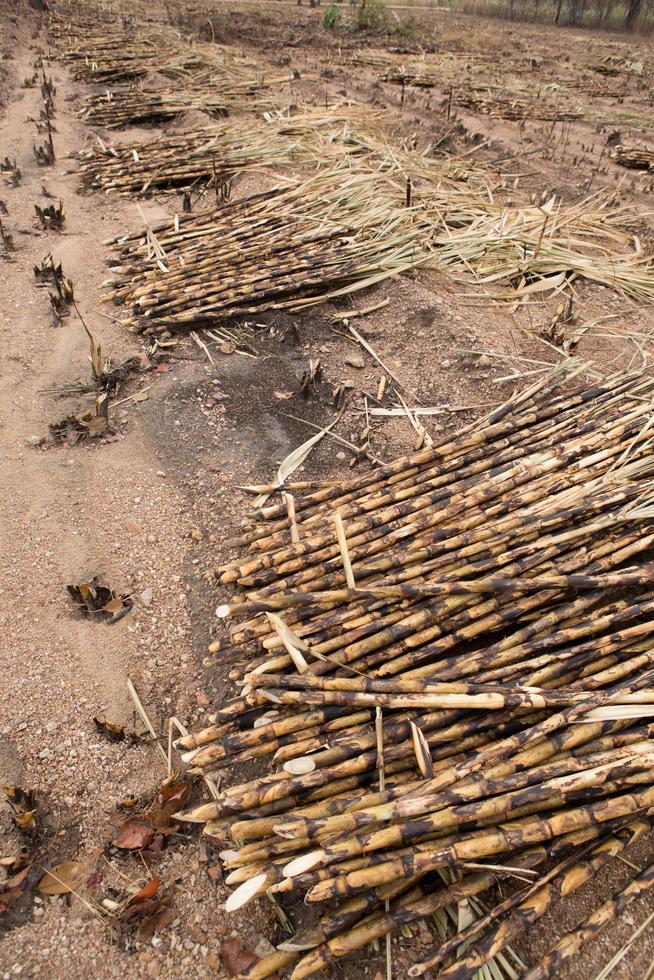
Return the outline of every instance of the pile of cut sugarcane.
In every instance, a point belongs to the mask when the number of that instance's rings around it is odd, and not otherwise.
[[[579,384],[580,367],[558,370],[477,423],[420,451],[344,483],[326,485],[310,494],[264,505],[242,533],[251,553],[223,569],[222,582],[243,590],[217,610],[221,617],[244,617],[227,638],[212,645],[242,691],[210,718],[211,725],[179,740],[190,771],[206,775],[261,758],[261,775],[223,789],[212,801],[178,815],[183,820],[206,823],[206,834],[234,839],[234,847],[222,853],[228,884],[237,885],[227,905],[234,910],[267,891],[303,899],[318,912],[314,925],[299,931],[244,975],[260,979],[289,966],[294,980],[313,974],[397,929],[466,901],[478,914],[465,930],[448,936],[408,971],[464,980],[508,948],[551,904],[589,880],[612,856],[649,831],[654,809],[654,749],[647,720],[654,712],[654,565],[647,560],[652,548],[654,378],[624,373],[595,384]],[[575,933],[565,938],[528,977],[547,977],[591,935],[654,882],[651,868]],[[493,906],[494,885],[501,879],[514,882],[509,896]]]
[[[624,167],[632,169],[648,170],[650,171],[654,170],[654,151],[645,148],[633,147],[618,145],[613,148],[610,153],[611,158],[618,164]]]
[[[226,115],[229,111],[279,109],[278,100],[264,94],[267,89],[295,80],[295,72],[274,73],[226,46],[194,43],[170,27],[141,26],[138,30],[85,21],[67,21],[53,16],[50,23],[50,34],[59,50],[59,56],[77,79],[111,85],[123,82],[135,82],[156,74],[172,77],[176,83],[143,88],[138,85],[123,85],[90,95],[82,103],[81,115],[88,123],[109,128],[119,128],[137,123],[166,121],[185,111],[195,109],[218,115]]]
[[[121,264],[114,270],[116,277],[104,283],[111,288],[105,298],[128,305],[140,329],[182,329],[242,314],[281,309],[296,311],[375,283],[426,261],[426,226],[403,203],[404,188],[396,188],[394,200],[388,192],[389,177],[380,173],[345,174],[343,170],[322,170],[304,182],[290,181],[273,189],[232,202],[215,211],[185,215],[145,232],[110,242],[119,248]]]
[[[262,73],[247,79],[231,79],[221,75],[189,81],[184,87],[176,86],[169,88],[146,89],[137,87],[118,88],[87,96],[83,101],[80,113],[82,119],[89,124],[114,129],[145,122],[152,123],[172,119],[185,111],[198,110],[222,117],[232,111],[271,110],[280,108],[279,99],[265,93],[270,87],[293,81],[296,76],[293,72],[267,76]]]
[[[357,125],[364,120],[360,109],[344,106],[327,111],[309,109],[297,115],[276,114],[244,124],[222,124],[166,135],[132,144],[109,146],[98,140],[98,145],[81,152],[79,172],[84,186],[122,194],[145,194],[154,190],[172,190],[209,183],[220,186],[243,170],[311,161],[325,166],[330,157],[340,160],[349,155],[371,152],[372,147]],[[366,110],[366,127],[381,122],[380,115]]]
[[[638,75],[642,75],[645,70],[645,63],[642,61],[636,61],[624,57],[613,55],[607,55],[601,59],[598,63],[588,65],[589,68],[595,72],[608,75],[624,73]]]
[[[560,100],[553,100],[540,97],[530,98],[509,92],[495,91],[484,87],[465,89],[452,88],[452,104],[494,117],[509,120],[567,121],[582,118],[583,112],[582,107],[566,105]]]
[[[68,25],[65,29],[54,20],[49,27],[52,40],[62,47],[60,55],[62,62],[69,66],[74,79],[107,84],[126,81],[146,76],[151,71],[155,71],[170,58],[179,58],[182,45],[178,35],[162,29],[156,31],[138,32],[138,39],[135,31],[117,30],[106,26],[96,32],[91,33],[80,24]]]
[[[553,200],[540,207],[504,207],[491,201],[475,180],[457,181],[455,168],[419,154],[399,151],[384,159],[364,137],[351,137],[351,148],[365,151],[359,167],[355,153],[332,169],[322,166],[305,182],[291,180],[269,191],[246,197],[211,211],[177,217],[152,229],[108,242],[118,250],[119,258],[104,299],[129,306],[133,324],[141,328],[182,330],[236,316],[282,309],[294,312],[365,287],[423,264],[469,277],[471,271],[488,285],[510,284],[506,299],[561,288],[580,276],[642,300],[652,300],[654,288],[650,257],[633,249],[632,236],[620,227],[631,214],[600,193],[565,208]],[[345,156],[346,147],[334,146],[337,159]],[[407,174],[410,178],[411,203],[407,199]]]
[[[63,63],[69,67],[74,78],[91,83],[111,84],[135,80],[157,71],[172,76],[184,78],[207,72],[248,80],[257,64],[239,55],[229,47],[192,41],[169,26],[155,25],[139,25],[138,29],[80,20],[69,21],[54,15],[50,18],[49,33]]]

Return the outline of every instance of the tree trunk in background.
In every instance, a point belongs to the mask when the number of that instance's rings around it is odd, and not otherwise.
[[[558,0],[557,5],[556,13],[555,17],[554,22],[557,26],[559,23],[562,8],[562,4],[563,0]]]
[[[633,28],[637,23],[641,10],[641,0],[628,0],[627,10],[625,19],[625,23],[628,28]]]

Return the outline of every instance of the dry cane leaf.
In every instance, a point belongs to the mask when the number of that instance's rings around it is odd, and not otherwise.
[[[328,425],[311,437],[290,453],[285,458],[280,464],[275,482],[277,487],[281,487],[297,468],[302,464],[313,448],[333,427],[340,418],[340,412],[339,415]],[[258,507],[262,506],[271,494],[267,493],[256,498],[252,506]]]
[[[301,650],[308,651],[309,647],[287,625],[280,617],[273,613],[266,613],[266,615],[274,629],[275,629],[292,659],[298,672],[302,674],[309,672],[310,668],[301,651]]]
[[[413,746],[419,768],[423,778],[433,778],[434,773],[433,766],[428,744],[422,731],[412,720],[410,723]]]
[[[41,893],[49,896],[66,894],[76,891],[83,884],[88,872],[85,865],[77,861],[66,861],[57,865],[46,873],[36,886]]]
[[[526,295],[543,292],[550,290],[556,289],[563,285],[566,279],[567,273],[564,272],[559,274],[550,276],[545,276],[538,280],[522,287],[518,287],[515,291],[515,295]]]

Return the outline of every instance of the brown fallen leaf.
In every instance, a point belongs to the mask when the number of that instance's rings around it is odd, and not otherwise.
[[[161,880],[153,878],[144,885],[140,890],[130,897],[117,914],[119,921],[131,923],[138,922],[138,930],[140,938],[146,940],[151,939],[155,932],[160,931],[171,922],[174,915],[171,907],[171,900],[169,896],[160,896]]]
[[[17,856],[11,869],[16,872],[3,882],[3,890],[0,894],[0,912],[4,912],[9,909],[13,901],[32,891],[36,884],[42,876],[42,869],[40,864],[30,863],[28,854],[24,853]],[[20,867],[23,860],[28,862],[25,867]]]
[[[130,898],[127,904],[128,908],[138,904],[146,900],[150,900],[155,897],[161,885],[160,879],[153,878],[149,881],[136,893]]]
[[[173,919],[175,915],[173,909],[169,906],[164,906],[159,908],[156,913],[142,922],[139,928],[139,935],[142,940],[150,940],[155,933],[160,933]]]
[[[167,831],[175,828],[176,824],[172,820],[172,815],[184,807],[191,795],[192,785],[188,782],[171,782],[162,786],[149,812],[149,816],[154,827],[160,831]]]
[[[37,885],[39,892],[48,896],[67,894],[78,890],[85,880],[88,870],[83,863],[76,861],[65,861],[46,872]]]
[[[133,850],[139,850],[148,846],[152,841],[155,834],[154,828],[147,818],[147,817],[135,815],[126,819],[120,826],[117,836],[112,842],[114,846],[122,849]]]
[[[258,962],[258,957],[244,949],[244,947],[235,939],[230,939],[221,943],[220,950],[220,956],[226,971],[231,976],[237,976],[245,971],[255,963]]]
[[[31,866],[29,864],[5,880],[4,887],[8,889],[15,889],[20,888],[26,878]]]
[[[141,852],[145,859],[151,862],[162,858],[165,847],[166,837],[163,833],[156,833],[148,847]]]

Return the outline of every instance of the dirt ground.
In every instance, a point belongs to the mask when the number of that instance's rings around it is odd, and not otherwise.
[[[46,21],[34,10],[0,2],[0,159],[15,159],[23,177],[17,187],[0,171],[3,226],[14,238],[15,250],[0,259],[2,356],[0,366],[0,553],[4,556],[0,613],[0,783],[35,790],[38,801],[36,841],[43,863],[80,860],[93,876],[94,902],[120,899],[127,887],[158,877],[175,915],[162,933],[145,940],[129,927],[118,929],[81,898],[32,896],[19,900],[0,918],[1,977],[224,977],[220,943],[231,937],[262,956],[286,934],[274,908],[263,901],[245,914],[227,917],[216,851],[184,829],[151,866],[119,856],[109,845],[128,800],[151,801],[167,771],[161,754],[150,741],[110,743],[98,730],[94,717],[143,732],[126,684],[130,679],[165,747],[170,716],[192,727],[232,693],[222,671],[202,666],[208,645],[220,630],[213,610],[226,596],[215,583],[214,568],[237,554],[232,545],[252,497],[238,487],[272,480],[281,459],[333,416],[332,391],[345,381],[351,386],[347,410],[336,432],[358,446],[365,423],[362,394],[376,391],[382,369],[333,321],[333,313],[390,300],[389,304],[356,322],[380,358],[422,405],[441,406],[441,414],[422,420],[432,435],[474,419],[562,353],[539,336],[557,302],[494,305],[471,286],[429,271],[388,281],[363,295],[298,316],[268,315],[250,342],[253,357],[212,349],[212,360],[187,337],[165,350],[166,359],[150,363],[144,353],[148,340],[120,326],[120,311],[100,303],[109,251],[102,242],[180,209],[180,198],[160,195],[142,202],[81,192],[70,155],[95,138],[75,113],[86,91],[52,56]],[[622,170],[607,157],[607,137],[617,128],[624,143],[652,146],[654,47],[643,39],[467,20],[441,11],[424,12],[400,37],[334,35],[321,29],[321,9],[216,2],[179,13],[180,26],[230,44],[273,65],[289,64],[301,73],[288,95],[319,104],[345,96],[394,114],[407,133],[447,133],[455,147],[505,174],[504,197],[543,200],[554,192],[569,202],[608,185],[643,214],[637,231],[644,248],[654,240],[651,175]],[[114,364],[140,356],[142,369],[124,383],[111,404],[112,436],[75,445],[53,445],[48,425],[90,406],[89,394],[52,391],[90,378],[89,341],[76,310],[54,326],[46,289],[39,288],[32,269],[50,252],[74,283],[76,305],[88,329]],[[577,351],[606,367],[643,359],[654,323],[652,311],[601,287],[582,283],[575,288],[582,321],[609,325],[585,332]],[[446,105],[452,79],[528,81],[535,94],[554,84],[585,111],[573,124],[505,121]],[[560,933],[575,924],[654,858],[654,841],[643,840],[597,878],[543,918],[517,950],[528,963],[544,953]],[[564,977],[594,976],[654,910],[652,896],[637,902],[567,967]],[[382,48],[399,65],[430,50],[452,59],[438,85],[425,89],[382,82],[370,53]],[[113,625],[81,613],[67,596],[66,586],[94,578],[133,598],[132,612]],[[39,86],[23,87],[40,55],[56,88],[55,165],[39,167],[33,153],[40,100]],[[372,463],[341,443],[326,437],[301,469],[307,478],[346,475]],[[405,418],[373,420],[369,452],[384,461],[415,447],[416,435]],[[646,980],[654,957],[654,930],[645,928],[611,976]],[[396,976],[435,939],[435,931],[425,923],[392,940]],[[623,76],[606,80],[586,68],[609,54],[645,62],[647,79]],[[339,969],[343,977],[372,976],[385,969],[381,953],[368,950]],[[24,841],[5,806],[0,809],[1,857],[18,853]],[[66,215],[63,232],[40,230],[33,209],[62,200]],[[309,359],[320,357],[323,377],[307,398],[297,391]],[[256,185],[246,176],[235,181],[233,195]],[[132,128],[110,138],[126,142],[144,133]]]

